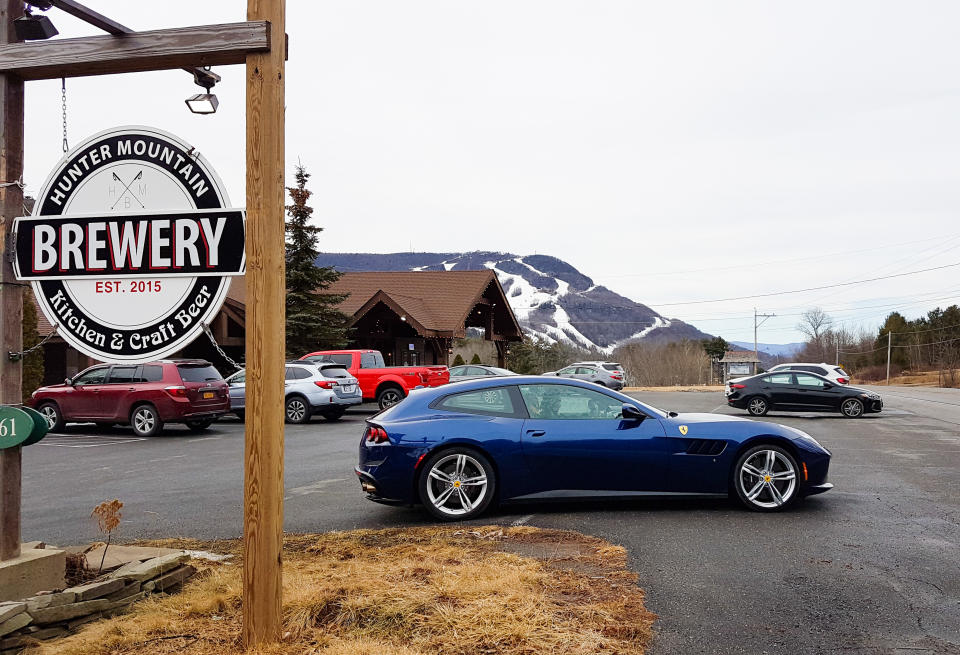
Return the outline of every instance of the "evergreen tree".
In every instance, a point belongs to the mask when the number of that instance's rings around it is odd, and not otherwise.
[[[705,339],[701,341],[704,350],[712,359],[721,360],[725,354],[730,348],[729,344],[721,337],[715,337],[711,339]]]
[[[42,385],[44,372],[44,350],[40,348],[25,357],[22,362],[22,394],[23,402],[27,402],[32,392]],[[28,288],[24,291],[22,324],[23,338],[23,351],[38,344],[42,337],[38,333],[38,318],[37,309],[32,296],[33,291]]]
[[[482,361],[477,353],[475,353],[472,358],[470,362],[470,364],[475,365],[482,365]]]
[[[465,364],[465,360],[463,359],[462,355],[458,353],[454,359],[452,365],[455,366],[461,366]]]
[[[296,171],[296,187],[286,187],[293,203],[286,207],[288,218],[286,226],[286,353],[288,358],[298,357],[313,350],[340,347],[346,344],[349,317],[337,308],[347,295],[328,293],[328,288],[342,275],[332,268],[316,266],[315,261],[319,253],[317,246],[318,236],[323,228],[308,223],[314,210],[306,204],[312,194],[306,187],[309,175],[303,166],[298,164]]]

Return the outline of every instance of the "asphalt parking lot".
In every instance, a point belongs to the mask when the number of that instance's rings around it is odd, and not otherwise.
[[[805,501],[786,513],[773,515],[749,513],[731,501],[652,500],[615,503],[519,505],[498,509],[475,523],[521,524],[583,531],[626,546],[651,610],[660,615],[652,653],[960,653],[960,390],[878,388],[886,403],[885,413],[851,421],[836,415],[771,414],[767,419],[806,430],[834,453],[830,478],[836,489]],[[116,497],[124,502],[121,540],[182,535],[204,538],[239,536],[241,528],[243,434],[240,422],[225,420],[199,435],[175,426],[153,439],[138,439],[126,428],[96,433],[91,426],[75,426],[24,450],[23,537],[58,544],[82,543],[99,538],[89,512],[98,502]],[[336,424],[317,419],[309,425],[287,427],[285,529],[302,532],[422,525],[431,522],[420,510],[380,506],[363,500],[353,472],[363,420],[373,410],[352,412]],[[668,410],[745,414],[727,408],[720,393],[637,393],[637,398]]]

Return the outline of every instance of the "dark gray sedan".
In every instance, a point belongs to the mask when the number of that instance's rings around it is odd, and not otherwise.
[[[506,369],[495,367],[479,365],[462,365],[449,368],[450,383],[458,381],[477,379],[482,379],[499,376],[513,376],[518,374]]]

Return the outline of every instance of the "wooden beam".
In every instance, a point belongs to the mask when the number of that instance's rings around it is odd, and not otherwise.
[[[97,36],[0,45],[0,73],[12,73],[25,80],[31,80],[138,72],[189,67],[223,65],[244,63],[249,52],[269,52],[271,45],[271,34],[275,34],[277,43],[284,44],[284,34],[271,29],[269,22],[261,20],[236,23],[148,31],[122,35]]]
[[[281,623],[284,447],[285,278],[284,164],[285,102],[284,42],[285,0],[248,0],[248,21],[269,21],[272,42],[278,46],[269,52],[247,55],[246,158],[247,259],[246,352],[246,417],[244,501],[242,639],[248,648],[279,640]]]
[[[12,75],[0,75],[0,185],[0,242],[0,404],[17,404],[21,403],[22,361],[9,361],[7,352],[22,350],[22,307],[24,288],[15,278],[11,261],[6,252],[9,232],[15,217],[23,214],[23,189],[16,184],[22,177],[24,152],[24,82]],[[0,450],[0,560],[12,559],[20,555],[21,521],[21,448],[17,447]],[[19,0],[1,0],[0,5],[0,45],[14,41],[13,20],[20,15],[23,3]]]

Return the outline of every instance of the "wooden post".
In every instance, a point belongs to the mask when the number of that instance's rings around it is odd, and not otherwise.
[[[12,74],[0,74],[0,185],[0,252],[0,404],[17,404],[21,402],[22,362],[11,362],[6,354],[10,351],[19,352],[22,348],[22,316],[23,286],[16,281],[8,255],[9,231],[15,217],[22,215],[23,191],[18,185],[7,183],[20,181],[23,170],[24,98],[24,82]],[[21,448],[0,449],[0,560],[12,559],[20,555],[21,520]],[[22,13],[22,0],[1,0],[0,5],[0,46],[16,41],[12,21]]]
[[[247,648],[279,640],[282,593],[283,466],[285,323],[284,118],[285,0],[248,0],[248,21],[265,20],[270,22],[271,51],[247,55],[246,158],[247,257],[246,358],[246,414],[242,636]]]

